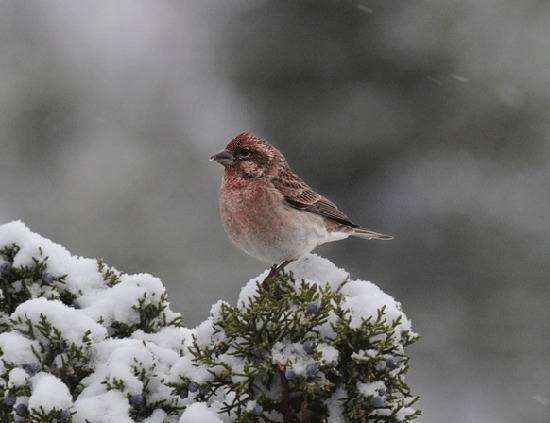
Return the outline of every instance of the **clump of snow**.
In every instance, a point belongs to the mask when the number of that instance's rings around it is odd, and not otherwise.
[[[226,340],[224,332],[219,332],[215,330],[214,322],[220,319],[221,314],[221,310],[223,306],[228,304],[224,301],[220,300],[211,307],[210,313],[208,319],[204,321],[197,326],[194,334],[196,338],[196,341],[199,346],[204,346],[209,344],[213,342],[216,343],[224,342]]]
[[[392,297],[385,293],[378,287],[370,282],[359,280],[353,280],[344,285],[341,292],[346,296],[345,303],[345,307],[352,311],[352,316],[351,327],[356,328],[361,324],[361,320],[370,317],[375,318],[379,310],[384,307],[385,313],[385,319],[388,321],[393,321],[397,319],[402,319],[399,328],[402,333],[404,331],[411,332],[411,324],[402,311],[400,303],[395,301]]]
[[[326,401],[327,408],[331,411],[327,423],[345,423],[346,419],[343,414],[341,405],[344,400],[349,396],[345,389],[339,387],[330,398]]]
[[[167,415],[164,411],[160,409],[157,409],[153,411],[152,415],[146,418],[141,422],[143,423],[164,423],[169,420],[167,420]]]
[[[20,221],[14,221],[1,226],[0,231],[0,246],[15,244],[21,247],[15,258],[13,266],[33,266],[33,258],[39,257],[41,254],[48,257],[48,266],[50,273],[58,275],[67,275],[67,285],[70,291],[76,294],[81,293],[86,293],[104,287],[104,281],[98,270],[97,260],[73,256],[64,247],[38,235],[32,232]]]
[[[79,303],[85,313],[96,321],[102,319],[105,324],[109,325],[114,321],[120,321],[130,325],[134,325],[139,323],[140,316],[138,311],[133,308],[138,301],[143,298],[146,304],[151,304],[158,303],[165,290],[160,280],[147,274],[140,274],[136,275],[122,275],[121,282],[109,289],[92,292],[79,298]]]
[[[360,393],[366,397],[372,397],[376,395],[378,395],[380,390],[384,390],[385,392],[386,387],[385,383],[382,381],[373,381],[375,382],[363,383],[359,383],[357,384],[357,388]]]
[[[292,369],[297,375],[306,376],[307,366],[316,362],[312,356],[305,352],[302,343],[276,342],[272,349],[272,360],[273,364],[280,364]]]
[[[150,342],[162,348],[178,352],[182,355],[192,343],[192,337],[196,331],[192,329],[173,327],[165,327],[155,333],[147,333],[141,330],[137,330],[132,334],[132,338]]]
[[[366,362],[375,357],[378,355],[378,351],[374,349],[369,349],[365,350],[361,349],[351,354],[351,359],[358,362]]]
[[[39,343],[35,340],[30,339],[17,331],[12,331],[8,332],[0,333],[0,350],[3,352],[1,361],[17,365],[28,363],[39,363],[38,359],[33,352],[33,350],[38,351],[39,349]],[[4,364],[0,364],[1,367]]]
[[[143,383],[140,379],[140,370],[153,369],[156,359],[143,342],[136,340],[124,339],[122,340],[113,340],[103,343],[98,346],[97,360],[101,363],[96,369],[96,378],[99,374],[99,379],[114,380],[120,380],[124,382],[125,386],[125,392],[132,394],[141,394],[144,388]]]
[[[123,393],[113,390],[91,397],[82,397],[77,400],[74,405],[76,413],[73,417],[73,422],[78,423],[103,423],[107,422],[126,423],[134,423],[134,421],[129,415],[129,410],[130,406],[127,398]]]
[[[84,380],[85,387],[79,397],[83,398],[104,395],[115,385],[126,395],[139,397],[144,396],[144,401],[154,402],[168,399],[171,395],[171,389],[164,384],[170,370],[179,359],[179,353],[175,351],[161,347],[153,343],[135,339],[109,339],[97,345],[94,357],[96,362],[95,371]],[[178,400],[174,397],[173,401],[176,405]],[[145,398],[145,388],[148,392]]]
[[[8,387],[17,387],[26,384],[28,377],[27,373],[21,368],[16,368],[12,369],[9,373],[8,380]]]
[[[35,298],[27,301],[19,305],[11,316],[11,319],[19,322],[14,329],[24,329],[27,324],[27,319],[34,323],[39,323],[44,316],[56,329],[60,331],[62,338],[69,342],[77,345],[81,345],[86,334],[89,333],[92,341],[97,342],[105,338],[107,333],[106,329],[81,311],[67,306],[60,301],[56,300],[49,300],[45,298]],[[39,332],[35,335],[37,340],[46,342],[45,337]]]
[[[192,404],[185,410],[180,419],[178,423],[223,423],[223,422],[216,412],[210,408],[203,402],[199,402]]]
[[[338,288],[341,283],[349,279],[350,277],[349,273],[343,269],[339,268],[328,260],[321,257],[316,254],[309,254],[298,261],[290,263],[286,269],[287,270],[293,273],[296,279],[303,279],[310,282],[324,285],[327,283],[334,289]]]
[[[170,370],[170,372],[167,380],[173,382],[177,382],[181,376],[199,384],[212,380],[213,376],[207,369],[201,366],[197,366],[195,362],[193,361],[191,356],[187,355],[179,358]]]
[[[328,284],[335,290],[340,284],[349,279],[349,273],[344,270],[339,268],[329,261],[315,254],[309,254],[299,260],[291,263],[285,267],[285,271],[293,272],[294,277],[298,280],[303,279],[309,282],[323,285]],[[255,278],[251,279],[241,290],[238,300],[238,307],[244,307],[249,304],[252,297],[257,294],[257,284],[262,282],[269,273],[268,269]]]
[[[334,364],[338,362],[339,355],[339,351],[337,349],[330,345],[322,343],[317,346],[317,350],[321,353],[322,359],[326,364]]]
[[[195,334],[196,338],[197,345],[204,346],[210,344],[216,335],[213,320],[214,319],[210,318],[197,325]]]
[[[41,372],[31,378],[32,392],[28,404],[29,409],[42,409],[47,412],[55,408],[56,409],[61,410],[69,408],[72,406],[72,398],[68,388],[60,379],[50,374]]]

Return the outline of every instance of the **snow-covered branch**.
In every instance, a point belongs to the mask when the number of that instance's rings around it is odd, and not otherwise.
[[[264,289],[259,282],[267,273],[249,281],[242,289],[236,307],[219,300],[213,307],[208,318],[194,329],[183,328],[181,316],[171,310],[162,281],[147,274],[129,275],[120,272],[101,261],[72,256],[66,249],[33,233],[20,222],[13,222],[0,227],[0,420],[4,422],[171,422],[189,423],[252,422],[407,422],[419,414],[410,406],[416,400],[403,379],[409,363],[403,349],[417,338],[399,304],[372,283],[351,279],[348,273],[314,254],[288,266],[288,272]]]

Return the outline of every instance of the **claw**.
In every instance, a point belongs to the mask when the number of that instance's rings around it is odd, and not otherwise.
[[[271,268],[269,273],[262,283],[262,288],[267,288],[273,280],[280,276],[281,272],[284,268],[287,265],[293,261],[294,260],[286,260],[284,261],[278,265],[273,265]]]

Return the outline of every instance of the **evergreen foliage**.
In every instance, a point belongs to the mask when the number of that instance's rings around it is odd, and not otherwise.
[[[194,330],[183,328],[181,316],[170,309],[165,290],[159,280],[148,275],[126,275],[100,261],[74,257],[61,247],[32,233],[19,222],[0,227],[0,422],[146,422],[153,423],[198,421],[196,415],[209,421],[248,423],[349,422],[410,422],[420,413],[410,407],[415,401],[404,379],[409,360],[403,349],[417,339],[398,304],[372,284],[362,281],[351,281],[348,275],[325,260],[311,256],[264,288],[255,278],[244,287],[236,307],[220,301],[213,306],[209,318]],[[309,274],[326,275],[327,282],[308,279]]]
[[[234,307],[223,303],[213,321],[214,333],[219,341],[203,346],[196,339],[190,349],[196,362],[206,367],[214,378],[204,386],[203,401],[213,397],[221,388],[231,400],[224,402],[221,411],[235,416],[235,422],[282,421],[286,423],[327,421],[331,411],[327,402],[338,390],[347,420],[351,422],[383,421],[387,422],[410,421],[419,413],[407,408],[415,401],[403,379],[408,359],[403,352],[403,347],[412,343],[417,336],[403,331],[400,340],[395,339],[400,320],[389,323],[384,319],[384,309],[380,310],[376,318],[364,319],[358,329],[351,329],[351,312],[343,307],[343,296],[339,288],[296,280],[290,272],[282,275],[265,288],[258,284],[256,293],[245,307]],[[383,387],[372,396],[363,395],[358,388],[361,384],[376,381]],[[189,381],[183,380],[176,392],[181,392]],[[280,355],[282,350],[294,352]],[[392,359],[393,365],[386,365]]]

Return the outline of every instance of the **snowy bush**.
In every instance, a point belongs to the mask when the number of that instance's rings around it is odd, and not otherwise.
[[[312,254],[288,267],[288,271],[267,287],[260,285],[267,272],[252,280],[242,289],[236,307],[220,301],[213,306],[209,318],[194,329],[183,328],[181,316],[171,310],[161,281],[147,274],[126,275],[100,261],[72,256],[62,247],[31,232],[21,222],[13,222],[0,227],[0,422],[150,422],[208,423],[236,422],[408,422],[420,413],[410,407],[415,400],[404,380],[408,360],[403,348],[417,339],[399,304],[370,282],[355,280],[326,260]]]

